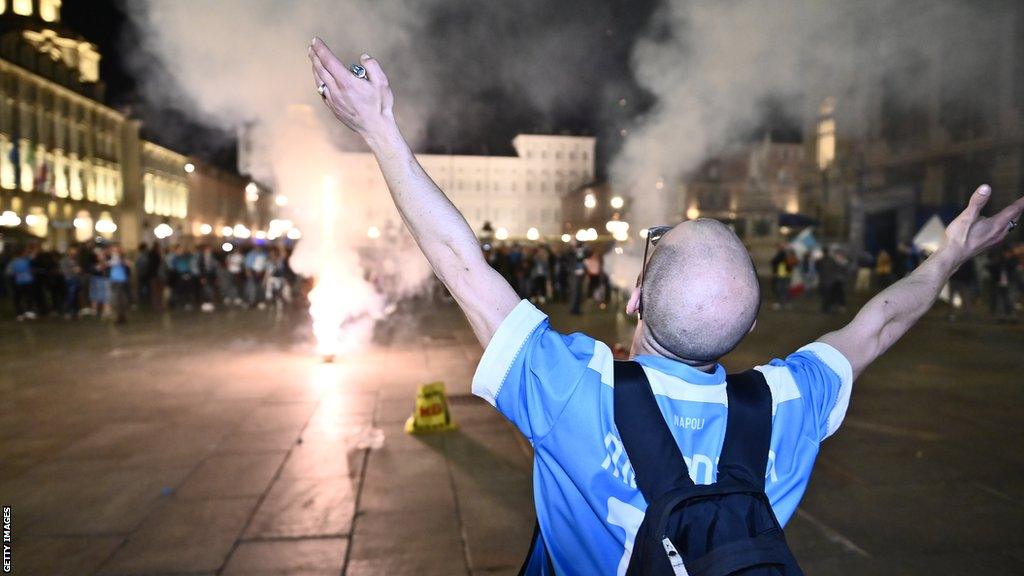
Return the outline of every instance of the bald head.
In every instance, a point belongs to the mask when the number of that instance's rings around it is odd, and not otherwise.
[[[681,223],[662,237],[652,255],[645,274],[642,298],[644,310],[643,317],[645,328],[659,345],[672,354],[685,360],[710,362],[717,360],[734,348],[749,331],[756,319],[760,298],[758,281],[749,255],[737,236],[725,225],[715,220],[699,219]]]

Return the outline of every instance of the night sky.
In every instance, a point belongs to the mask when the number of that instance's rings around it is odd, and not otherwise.
[[[629,61],[630,50],[636,36],[646,27],[657,4],[657,0],[616,0],[601,3],[608,8],[598,12],[588,8],[590,0],[565,0],[551,3],[551,22],[574,17],[590,18],[589,27],[603,31],[603,38],[580,74],[594,95],[582,105],[543,114],[532,108],[530,103],[508,91],[498,80],[488,85],[462,83],[462,77],[455,75],[450,79],[453,90],[476,91],[471,95],[488,104],[487,122],[454,122],[439,116],[428,128],[425,153],[511,154],[511,138],[522,132],[587,134],[598,136],[598,168],[616,150],[621,139],[618,131],[651,105],[651,98],[638,86],[630,74]],[[121,8],[121,0],[66,0],[62,9],[63,23],[99,46],[102,56],[101,74],[107,86],[107,104],[127,111],[144,121],[144,136],[174,149],[199,156],[229,169],[235,161],[232,137],[198,124],[179,111],[157,108],[142,99],[124,57],[126,47],[132,48],[132,37],[138,33]],[[458,34],[466,19],[487,19],[487,8],[472,11],[438,10],[430,23],[440,44],[447,35]],[[152,127],[181,124],[188,128],[170,133],[156,133],[145,128],[146,123]],[[619,99],[625,99],[626,105],[620,106]]]

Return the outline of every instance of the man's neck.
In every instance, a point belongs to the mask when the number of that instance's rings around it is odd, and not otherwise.
[[[678,356],[672,353],[659,344],[657,341],[643,325],[641,321],[634,335],[630,356],[631,359],[641,355],[647,355],[658,356],[683,363],[696,369],[706,372],[713,372],[717,365],[716,361],[711,363],[689,360]]]

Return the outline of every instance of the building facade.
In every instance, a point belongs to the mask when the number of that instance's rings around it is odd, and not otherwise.
[[[0,234],[38,240],[56,248],[98,237],[121,242],[127,246],[154,239],[154,228],[163,222],[187,241],[197,228],[198,216],[205,221],[224,220],[224,216],[203,213],[193,217],[190,205],[205,192],[195,184],[210,181],[195,175],[196,163],[183,155],[140,137],[141,123],[104,104],[104,87],[99,75],[100,54],[94,45],[60,24],[61,0],[0,0]],[[240,221],[252,228],[266,228],[265,211],[254,211],[252,219]],[[235,196],[244,203],[246,182],[236,183]]]
[[[594,137],[547,135],[519,135],[512,141],[517,156],[485,156],[418,154],[417,158],[427,172],[460,210],[472,228],[479,233],[488,223],[498,239],[521,239],[533,235],[532,228],[538,237],[558,237],[565,228],[562,211],[562,198],[592,178],[594,173]],[[365,223],[366,227],[381,230],[398,227],[401,221],[387,191],[386,184],[372,155],[367,153],[346,153],[341,155],[342,190],[355,190],[365,200],[362,213],[352,215],[354,220]]]
[[[920,225],[932,214],[938,214],[948,221],[965,205],[970,194],[981,182],[993,185],[992,207],[1004,206],[1024,193],[1024,5],[1018,2],[985,0],[981,4],[1000,16],[984,39],[985,54],[959,55],[954,47],[938,43],[915,50],[937,50],[920,59],[930,64],[903,70],[864,70],[852,81],[858,86],[857,97],[845,99],[825,91],[810,99],[816,108],[809,111],[805,155],[808,159],[802,181],[803,199],[808,211],[819,216],[825,236],[848,243],[853,249],[890,250],[900,242],[909,242]]]

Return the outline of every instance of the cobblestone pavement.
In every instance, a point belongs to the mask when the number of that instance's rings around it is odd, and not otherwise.
[[[0,505],[13,507],[13,573],[29,575],[219,574],[224,575],[515,574],[533,526],[529,447],[491,407],[469,396],[470,379],[481,351],[455,308],[443,306],[404,315],[378,330],[375,344],[325,365],[312,355],[304,320],[254,312],[137,317],[124,328],[91,321],[0,325]],[[950,324],[936,311],[859,380],[844,428],[823,446],[808,494],[787,532],[808,574],[1024,574],[1024,392],[1024,328],[975,322]],[[841,323],[842,318],[817,315],[805,304],[792,311],[765,311],[756,330],[725,363],[738,370],[786,354]],[[401,432],[418,384],[446,381],[458,431],[413,438]],[[611,342],[627,341],[632,325],[609,310],[571,319],[556,305],[550,309],[556,328],[579,329]]]

